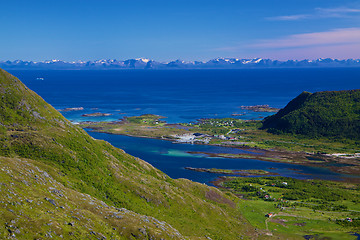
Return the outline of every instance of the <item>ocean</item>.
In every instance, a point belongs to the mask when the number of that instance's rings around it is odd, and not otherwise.
[[[226,70],[96,70],[79,71],[11,70],[10,72],[17,77],[57,109],[81,107],[85,110],[62,112],[64,116],[75,123],[83,121],[111,121],[120,119],[124,116],[134,116],[144,114],[155,114],[167,117],[165,120],[170,123],[195,121],[201,118],[214,118],[233,117],[232,114],[244,114],[235,118],[248,119],[261,119],[273,113],[259,113],[243,110],[239,106],[258,105],[266,104],[272,107],[282,108],[292,99],[304,91],[310,92],[336,90],[347,90],[360,88],[360,68],[296,68],[292,69],[248,69]],[[301,178],[339,179],[343,176],[322,168],[314,168],[246,159],[235,159],[213,158],[201,155],[192,155],[186,152],[191,151],[203,152],[205,150],[218,152],[229,151],[229,148],[184,144],[173,144],[167,141],[129,137],[88,132],[94,137],[105,140],[135,156],[147,161],[174,178],[182,177],[208,184],[218,176],[214,174],[194,172],[184,169],[184,167],[193,167],[233,169],[264,169],[285,176]],[[109,113],[107,117],[82,117],[83,114],[96,112]]]
[[[125,116],[131,116],[150,113],[165,116],[169,123],[193,121],[200,118],[212,117],[230,117],[234,113],[245,113],[239,106],[267,104],[273,107],[282,108],[292,99],[304,91],[313,92],[331,90],[343,90],[360,88],[360,68],[342,68],[328,69],[253,69],[231,70],[122,70],[78,71],[10,71],[57,109],[76,107],[83,107],[85,111],[62,112],[65,117],[75,122],[90,120],[116,120]],[[269,115],[268,113],[260,113],[247,112],[240,118],[247,119],[257,119]],[[81,114],[96,112],[114,114],[106,118],[82,117]],[[45,80],[36,80],[41,77]]]

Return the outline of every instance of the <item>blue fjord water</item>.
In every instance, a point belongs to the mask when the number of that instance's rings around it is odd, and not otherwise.
[[[236,118],[249,119],[259,119],[271,114],[248,112],[243,110],[238,106],[265,104],[275,107],[282,108],[292,99],[303,91],[347,90],[360,88],[360,68],[340,68],[332,69],[252,69],[230,70],[145,70],[59,71],[28,70],[24,71],[10,71],[57,109],[77,107],[84,107],[83,111],[61,112],[65,117],[74,122],[87,121],[108,121],[120,119],[124,116],[131,116],[143,114],[158,114],[166,117],[169,123],[194,121],[199,118],[214,117],[230,117],[234,113],[246,113]],[[183,169],[186,167],[193,167],[235,169],[264,169],[281,175],[302,178],[338,179],[342,176],[323,168],[316,168],[246,159],[213,158],[202,155],[187,154],[188,151],[205,152],[222,152],[243,151],[238,149],[211,146],[184,144],[175,144],[165,141],[89,132],[93,137],[105,140],[133,155],[142,158],[174,178],[187,178],[195,181],[208,183],[216,178],[216,174],[195,172]],[[112,113],[107,117],[81,117],[82,114],[95,112]]]
[[[208,184],[223,174],[218,174],[202,172],[197,172],[185,169],[185,167],[204,168],[235,169],[261,169],[283,176],[292,177],[300,179],[316,178],[323,179],[341,179],[342,175],[334,173],[327,169],[287,164],[262,161],[252,159],[209,157],[203,154],[191,154],[187,152],[229,153],[240,153],[248,151],[233,148],[215,146],[191,144],[183,144],[171,143],[170,141],[144,138],[136,138],[127,136],[107,134],[103,133],[89,132],[91,136],[97,139],[101,139],[107,141],[131,154],[147,161],[155,167],[163,171],[173,178],[185,178],[202,183]]]

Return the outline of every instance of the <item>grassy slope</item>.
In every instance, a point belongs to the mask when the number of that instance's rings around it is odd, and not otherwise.
[[[133,238],[146,239],[150,238],[181,239],[184,238],[179,232],[164,222],[159,221],[151,217],[137,214],[124,208],[115,208],[87,194],[83,194],[66,187],[60,181],[71,181],[67,178],[56,174],[57,170],[33,160],[25,159],[0,157],[0,189],[1,193],[0,210],[0,238],[4,239],[14,235],[19,238],[33,239],[71,237],[69,238],[84,239],[92,238],[125,239]]]
[[[263,123],[263,127],[268,129],[272,132],[279,133],[283,132],[301,134],[312,137],[317,137],[321,136],[330,137],[356,139],[360,139],[360,90],[351,90],[347,91],[340,91],[318,92],[313,94],[306,92],[304,92],[294,99],[283,109],[276,114],[265,119]]]
[[[225,195],[217,189],[183,179],[174,180],[145,162],[141,160],[131,156],[103,141],[95,140],[80,128],[73,125],[53,108],[25,86],[17,79],[1,69],[0,74],[0,95],[2,99],[0,103],[0,154],[10,161],[15,161],[15,158],[24,158],[31,159],[53,169],[51,176],[67,189],[71,189],[88,194],[110,205],[120,208],[126,208],[137,213],[154,217],[170,224],[182,234],[189,237],[203,238],[208,236],[214,239],[236,239],[243,235],[253,236],[254,232],[235,208],[231,207],[231,202],[234,198]],[[34,224],[40,224],[40,219],[34,219]],[[23,198],[28,197],[26,191]]]

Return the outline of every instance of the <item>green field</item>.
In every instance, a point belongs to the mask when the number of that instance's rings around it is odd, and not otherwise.
[[[354,184],[335,182],[320,180],[300,180],[283,177],[254,177],[250,178],[234,177],[228,177],[220,185],[225,192],[228,191],[245,200],[238,203],[238,207],[246,219],[255,227],[270,234],[286,237],[293,238],[301,237],[307,235],[318,235],[319,239],[326,237],[331,237],[327,239],[357,239],[349,232],[360,232],[360,187]],[[271,217],[266,217],[270,213],[274,215]],[[351,218],[352,222],[347,221],[346,218]]]

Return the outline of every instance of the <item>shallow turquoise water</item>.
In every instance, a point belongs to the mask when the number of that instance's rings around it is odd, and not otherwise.
[[[109,142],[115,146],[125,150],[127,153],[145,160],[157,168],[158,168],[173,178],[186,178],[195,181],[208,184],[223,174],[198,172],[187,170],[184,167],[207,168],[232,169],[236,170],[245,169],[260,169],[279,174],[279,175],[301,179],[311,179],[313,178],[335,180],[347,176],[335,173],[325,168],[311,167],[281,163],[276,163],[251,159],[210,157],[204,154],[190,154],[189,151],[198,152],[221,153],[239,153],[250,152],[240,149],[216,146],[192,144],[185,144],[173,143],[169,141],[134,137],[92,132],[88,133],[95,138],[104,140]]]

